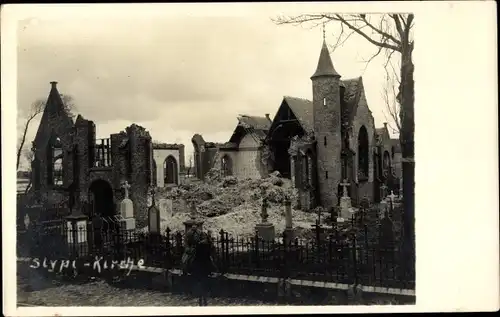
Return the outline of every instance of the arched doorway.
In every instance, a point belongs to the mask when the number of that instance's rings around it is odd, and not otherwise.
[[[369,147],[368,134],[365,126],[361,126],[358,135],[358,154],[357,152],[358,160],[358,181],[364,181],[368,180],[369,166]]]
[[[116,212],[115,209],[113,191],[111,185],[107,181],[99,179],[92,182],[89,188],[89,200],[91,207],[89,217],[110,217],[114,216]]]
[[[178,184],[178,173],[177,162],[175,158],[170,155],[165,159],[163,169],[164,167],[164,181],[165,185]]]
[[[223,177],[227,176],[231,176],[233,173],[232,168],[233,168],[231,159],[227,154],[223,156],[221,162],[221,169],[222,175]]]
[[[90,244],[98,250],[100,250],[111,241],[113,241],[111,234],[114,230],[119,230],[119,227],[112,217],[115,215],[115,205],[113,199],[113,191],[109,183],[106,181],[100,179],[92,182],[89,188],[89,216],[92,225],[88,234],[88,238],[91,239]]]

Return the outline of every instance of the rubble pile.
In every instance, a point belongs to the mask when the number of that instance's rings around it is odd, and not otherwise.
[[[220,216],[234,211],[236,207],[246,205],[250,207],[260,206],[264,194],[269,203],[283,206],[286,199],[294,199],[296,194],[291,185],[291,181],[280,177],[279,172],[272,173],[269,177],[261,179],[248,179],[240,180],[233,176],[221,177],[219,172],[213,169],[207,175],[207,182],[195,184],[191,183],[183,184],[175,188],[168,190],[158,189],[158,198],[165,198],[174,200],[174,208],[178,212],[183,212],[182,205],[179,201],[194,202],[200,215],[207,218]]]
[[[204,221],[204,227],[212,231],[226,230],[232,235],[253,236],[255,225],[261,221],[260,215],[262,202],[262,198],[266,196],[268,203],[268,221],[275,225],[277,232],[283,231],[285,225],[284,212],[284,204],[287,199],[296,200],[296,192],[293,188],[290,180],[282,178],[278,171],[263,179],[239,179],[233,176],[222,177],[219,170],[213,169],[207,175],[206,182],[181,184],[176,188],[163,189],[159,188],[157,192],[157,199],[165,198],[173,201],[174,216],[167,221],[162,222],[163,231],[168,227],[173,231],[184,230],[183,222],[189,219],[189,202],[195,202],[198,212],[197,216]],[[294,224],[308,230],[318,215],[297,210],[293,210]]]

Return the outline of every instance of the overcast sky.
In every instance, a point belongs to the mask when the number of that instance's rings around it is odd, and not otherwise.
[[[133,123],[141,124],[150,132],[154,140],[170,143],[185,143],[187,150],[187,160],[192,150],[191,137],[196,133],[202,134],[207,141],[226,142],[237,124],[237,114],[262,115],[269,112],[273,118],[284,95],[312,99],[312,88],[310,78],[316,68],[322,42],[322,28],[308,28],[289,25],[276,26],[269,18],[277,16],[271,12],[235,16],[172,15],[148,17],[126,18],[119,15],[86,18],[68,15],[61,19],[41,18],[26,20],[19,24],[18,47],[18,117],[36,99],[47,98],[50,88],[49,81],[58,81],[59,92],[73,96],[78,112],[97,123],[97,137],[108,137]],[[383,125],[385,107],[381,92],[385,84],[384,56],[373,60],[365,71],[365,61],[376,52],[376,48],[361,38],[353,36],[346,44],[331,54],[335,69],[346,79],[363,75],[368,102],[378,127]],[[336,25],[326,25],[326,37],[329,44],[334,44],[339,31]],[[39,122],[35,122],[29,131],[27,140],[32,141]]]

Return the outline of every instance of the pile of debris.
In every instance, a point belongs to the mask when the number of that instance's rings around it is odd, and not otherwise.
[[[182,204],[176,203],[182,200],[195,203],[200,216],[209,218],[224,215],[230,213],[240,206],[246,205],[248,207],[260,206],[263,197],[265,196],[271,205],[276,205],[283,206],[286,199],[294,200],[296,194],[289,180],[282,178],[278,171],[271,174],[266,178],[260,179],[248,179],[240,180],[233,176],[221,177],[219,172],[211,170],[207,176],[206,182],[195,184],[187,183],[167,191],[159,190],[158,194],[158,198],[165,198],[174,200],[174,208]]]
[[[285,224],[285,209],[284,204],[286,200],[296,201],[296,193],[290,180],[281,177],[277,171],[262,179],[239,179],[233,176],[220,177],[220,171],[212,170],[208,174],[204,183],[191,183],[181,184],[177,188],[163,189],[159,188],[157,192],[157,199],[165,198],[173,201],[174,216],[169,219],[161,222],[163,231],[168,227],[173,231],[184,230],[183,222],[190,218],[189,203],[194,202],[197,208],[197,216],[204,221],[204,227],[214,232],[223,229],[234,235],[253,236],[255,225],[261,221],[260,215],[262,202],[262,198],[266,196],[268,203],[268,221],[275,225],[277,232],[283,231]],[[294,225],[305,228],[310,228],[310,224],[316,219],[317,215],[297,210],[293,210]]]

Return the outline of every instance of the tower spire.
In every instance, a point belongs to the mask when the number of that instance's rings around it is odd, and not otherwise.
[[[317,68],[314,74],[311,79],[316,77],[323,76],[329,76],[340,77],[340,76],[335,69],[331,60],[329,51],[326,42],[325,22],[323,23],[323,42],[318,63]]]

